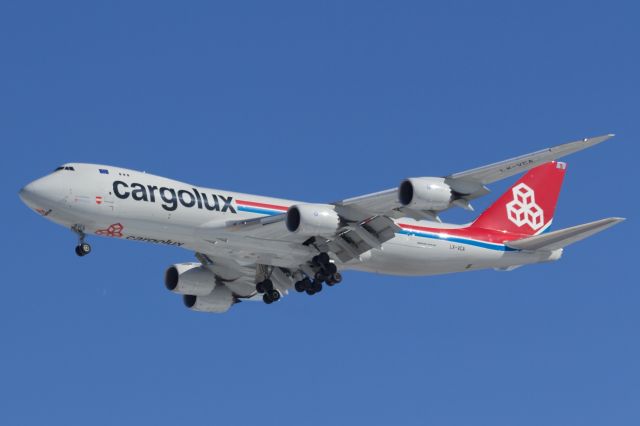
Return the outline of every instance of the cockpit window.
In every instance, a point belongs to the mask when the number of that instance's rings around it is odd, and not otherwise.
[[[64,166],[60,166],[56,168],[55,168],[54,172],[56,172],[64,169]]]
[[[70,166],[59,166],[53,171],[56,172],[61,170],[74,171],[75,171],[74,167]]]
[[[75,171],[74,167],[70,166],[68,166],[64,168],[65,170],[74,171]]]

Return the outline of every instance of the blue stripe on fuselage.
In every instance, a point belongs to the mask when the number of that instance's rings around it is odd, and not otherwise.
[[[414,236],[453,242],[465,244],[493,250],[502,251],[516,251],[518,250],[505,246],[506,245],[485,242],[458,237],[450,236],[443,236],[436,234],[425,233],[405,230],[402,230],[397,233],[410,236]]]
[[[237,205],[237,210],[240,211],[251,213],[261,214],[265,215],[269,215],[271,216],[281,214],[286,212],[282,211],[275,211],[258,208],[254,207],[242,206]]]

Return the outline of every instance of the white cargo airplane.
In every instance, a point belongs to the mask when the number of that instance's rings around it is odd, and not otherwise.
[[[420,177],[406,179],[396,188],[326,204],[313,204],[199,187],[142,172],[104,165],[70,163],[56,168],[54,172],[26,185],[19,194],[24,203],[49,220],[71,229],[78,235],[77,255],[84,256],[92,250],[86,239],[87,234],[180,247],[194,251],[199,262],[174,264],[165,272],[165,285],[169,290],[182,295],[186,307],[198,311],[225,313],[235,302],[260,299],[270,305],[291,289],[312,295],[341,281],[339,270],[351,269],[395,275],[430,275],[484,269],[511,270],[522,265],[558,260],[566,246],[621,222],[622,218],[609,218],[552,232],[545,232],[551,223],[567,164],[553,160],[606,141],[612,134],[564,144],[500,162],[443,177]],[[526,174],[472,223],[463,225],[441,224],[438,214],[454,206],[473,211],[470,201],[489,192],[485,185],[528,170]]]

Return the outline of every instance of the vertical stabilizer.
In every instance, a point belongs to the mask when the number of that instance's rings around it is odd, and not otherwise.
[[[490,229],[526,235],[537,235],[544,231],[551,224],[562,184],[566,170],[566,163],[553,161],[541,165],[530,170],[521,178],[493,204],[481,214],[471,226],[479,228]]]

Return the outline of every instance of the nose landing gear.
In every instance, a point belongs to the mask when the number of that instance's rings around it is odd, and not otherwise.
[[[91,247],[88,243],[84,242],[78,244],[75,248],[75,253],[79,256],[81,257],[86,255],[90,253],[91,251]]]
[[[78,244],[75,248],[75,253],[80,257],[85,256],[91,252],[91,246],[85,240],[86,235],[84,232],[84,226],[75,224],[71,229],[71,230],[78,235]]]

